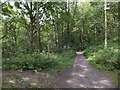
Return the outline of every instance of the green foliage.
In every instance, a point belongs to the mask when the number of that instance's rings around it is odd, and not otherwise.
[[[73,51],[68,51],[70,52],[63,52],[63,54],[59,53],[60,54],[51,54],[51,56],[49,59],[47,53],[41,52],[43,53],[40,53],[36,52],[31,55],[29,54],[20,53],[17,55],[10,58],[4,59],[3,62],[3,69],[14,69],[27,70],[31,70],[44,71],[57,72],[62,70],[68,67],[72,64],[72,59],[75,55]]]
[[[49,60],[46,54],[41,54],[43,53],[37,54],[33,54],[33,55],[21,53],[15,57],[13,57],[7,60],[3,60],[3,68],[14,69],[20,69],[25,70],[23,69],[30,70],[28,69],[33,70],[38,70],[39,71],[43,69],[49,68],[53,66],[54,66],[55,63],[54,60]],[[51,64],[52,62],[52,66]]]
[[[57,58],[56,56],[56,59],[59,64],[55,67],[54,66],[54,70],[51,69],[50,71],[55,72],[59,72],[64,70],[65,69],[66,69],[72,65],[74,57],[75,57],[75,52],[72,50],[67,50],[69,51],[65,51],[61,53],[56,54]]]
[[[57,48],[54,52],[58,53],[62,53],[63,52],[67,50],[64,48]]]
[[[115,43],[110,42],[112,43],[106,48],[105,49],[103,44],[96,46],[94,46],[94,45],[90,47],[85,50],[85,54],[87,57],[89,61],[90,59],[91,64],[100,69],[114,71],[115,70],[119,70],[120,66],[119,68],[118,61],[118,45]]]

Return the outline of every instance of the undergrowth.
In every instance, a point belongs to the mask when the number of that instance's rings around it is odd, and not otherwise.
[[[56,51],[56,53],[52,53],[50,54],[50,58],[48,58],[48,54],[44,52],[41,53],[35,52],[31,55],[29,54],[19,53],[15,56],[9,57],[11,58],[3,59],[2,62],[2,68],[6,70],[7,69],[22,70],[27,70],[42,71],[57,72],[59,72],[67,68],[71,65],[72,65],[73,59],[74,55],[75,57],[75,52],[72,50],[68,50],[70,51],[65,51],[63,52],[61,51],[57,53]]]
[[[95,46],[96,45],[91,46],[84,50],[85,54],[85,55],[92,65],[99,69],[103,70],[112,71],[119,71],[120,70],[120,66],[118,64],[118,44],[116,43],[110,43],[107,48],[104,48],[104,44],[100,44]]]

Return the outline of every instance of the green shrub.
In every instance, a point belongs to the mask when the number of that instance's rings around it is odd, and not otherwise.
[[[118,70],[120,69],[118,63],[118,48],[117,44],[113,43],[112,43],[106,48],[104,48],[104,44],[103,44],[96,46],[92,46],[88,48],[84,51],[86,56],[88,59],[89,61],[90,59],[91,64],[100,69],[109,70],[111,71]]]
[[[32,55],[28,54],[20,53],[16,55],[11,57],[12,58],[3,59],[2,66],[3,69],[12,69],[19,70],[17,69],[24,70],[35,70],[40,71],[44,70],[45,71],[56,72],[61,71],[70,66],[71,65],[73,60],[72,59],[75,55],[75,53],[71,50],[67,51],[69,52],[66,51],[62,53],[51,53],[50,57],[49,59],[47,53],[43,52],[42,53],[34,52]]]
[[[54,52],[57,53],[61,53],[67,50],[64,48],[58,48],[57,50],[56,48]]]
[[[30,70],[38,70],[39,71],[43,69],[49,68],[55,65],[57,65],[57,61],[56,63],[52,57],[52,59],[48,59],[47,55],[45,55],[41,53],[35,53],[37,54],[34,53],[33,55],[27,54],[20,53],[22,54],[17,55],[17,57],[13,57],[9,59],[3,60],[3,70],[4,68],[7,69],[15,69]]]

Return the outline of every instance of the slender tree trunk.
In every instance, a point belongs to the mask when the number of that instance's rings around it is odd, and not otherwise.
[[[70,31],[69,29],[70,33],[70,37],[72,37],[72,35],[71,31],[73,30],[74,24],[74,19],[76,14],[77,4],[77,0],[76,0],[75,5],[75,6],[72,19],[70,27]],[[69,42],[72,44],[71,38]]]
[[[59,25],[57,21],[56,25],[57,31],[56,29],[57,33],[57,47],[60,48],[60,34]]]
[[[40,36],[41,36],[40,32],[40,28],[38,28],[38,50],[41,51],[42,51],[41,39]]]
[[[38,6],[39,3],[37,1],[37,26],[38,38],[38,51],[42,51],[41,46],[41,40],[40,35],[41,37],[40,33],[39,22],[39,4]]]
[[[70,43],[70,35],[69,26],[69,22],[68,20],[67,29],[67,49],[69,47]]]
[[[63,49],[64,43],[64,37],[63,26],[63,19],[62,22],[62,32],[61,39],[62,37],[61,42],[61,46]]]
[[[56,31],[56,27],[54,19],[53,21],[54,33],[54,40],[56,48],[57,48],[57,37],[56,34],[57,36]]]
[[[15,25],[14,23],[15,27],[13,27],[13,38],[15,47],[14,48],[14,54],[17,50],[17,38],[16,27],[16,23]]]
[[[79,46],[79,50],[81,46],[82,48],[82,39],[81,30],[79,26],[78,31],[78,39],[79,37],[78,41],[79,39],[79,45],[78,43]]]
[[[94,34],[95,36],[95,45],[97,42],[97,29],[95,24]]]
[[[81,42],[82,46],[83,44],[84,40],[83,42],[84,34],[84,20],[82,23],[81,35]]]
[[[81,29],[81,36],[80,34],[81,38],[80,36],[81,40],[81,44],[83,48],[83,29]]]
[[[72,19],[72,23],[74,21],[75,13],[76,15],[77,4],[77,0],[76,1],[75,6]]]
[[[67,48],[69,48],[70,42],[70,22],[68,18],[67,27]],[[70,14],[69,9],[70,11],[69,5],[69,1],[67,4],[67,13],[69,17],[69,12]]]
[[[34,52],[33,51],[33,21],[32,8],[32,2],[30,2],[30,33],[29,31],[30,39],[30,53]]]
[[[30,35],[30,53],[34,52],[33,51],[33,32],[32,23],[30,26],[30,33],[29,31]]]
[[[108,35],[107,22],[107,10],[105,10],[105,46],[104,46],[106,49],[108,42]],[[106,0],[105,1],[105,6],[106,4]]]
[[[50,41],[48,41],[48,46],[47,44],[48,52],[48,57],[50,60]]]
[[[118,25],[119,23],[118,30],[118,47],[119,51],[118,49],[118,55],[117,68],[120,69],[120,64],[119,66],[120,62],[120,50],[119,52],[120,48],[120,0],[118,3]],[[118,79],[119,83],[118,84],[118,88],[120,88],[120,71],[118,74]]]

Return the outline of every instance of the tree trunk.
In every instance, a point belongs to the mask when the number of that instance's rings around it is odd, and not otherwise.
[[[70,27],[69,29],[70,25],[70,22],[68,18],[67,27],[67,48],[69,48],[70,42]],[[69,9],[70,11],[69,6],[69,1],[67,4],[67,14],[69,17]]]
[[[106,49],[108,41],[108,36],[107,23],[107,10],[105,10],[105,46],[104,46]],[[106,4],[106,0],[105,1],[105,6]]]
[[[64,43],[64,37],[63,26],[63,19],[62,22],[62,32],[61,39],[62,37],[61,42],[61,46],[63,49]]]
[[[56,28],[55,21],[53,20],[54,33],[54,41],[56,48],[57,46],[57,41]]]
[[[14,46],[15,44],[14,49],[14,54],[17,50],[17,37],[16,28],[16,24],[14,24],[15,26],[13,28],[13,34]]]
[[[48,52],[48,57],[50,60],[50,41],[48,41],[48,46],[47,44]]]
[[[95,45],[97,42],[97,29],[95,24],[94,34],[95,36]]]
[[[75,5],[75,6],[72,19],[70,27],[70,31],[69,29],[70,33],[70,37],[72,37],[72,35],[71,31],[73,30],[74,24],[74,19],[76,14],[77,4],[77,0],[76,0]],[[71,38],[69,42],[72,44]],[[71,44],[71,46],[72,46],[72,45]]]
[[[38,28],[38,50],[41,51],[42,51],[41,39],[40,36],[41,36],[40,32],[40,28]]]
[[[29,51],[31,55],[33,51],[33,21],[32,8],[32,2],[30,2],[30,32],[29,30],[30,39],[29,37],[30,41],[29,40],[30,44],[30,51]]]
[[[38,1],[37,4],[37,26],[38,38],[38,51],[42,51],[41,46],[41,40],[40,35],[41,37],[40,33],[39,22],[39,12]]]
[[[56,29],[57,33],[57,47],[60,48],[60,32],[58,22],[56,23],[56,27],[57,31]]]

